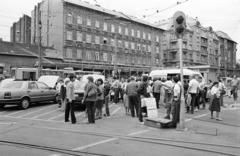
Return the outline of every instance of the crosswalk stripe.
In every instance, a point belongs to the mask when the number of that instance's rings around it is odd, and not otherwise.
[[[26,118],[22,117],[18,118],[20,117],[9,116],[6,115],[1,117],[4,117],[16,119],[30,120],[37,121],[51,122],[58,123],[62,123],[63,121],[50,120],[48,121],[49,120],[40,119]]]
[[[19,110],[21,111],[16,111],[12,113],[6,114],[9,116],[17,114],[24,111],[25,110]]]
[[[18,117],[23,117],[34,114],[34,113],[39,112],[43,110],[48,109],[52,107],[53,107],[53,105],[51,106],[45,107],[41,109],[37,109],[39,110],[29,112],[23,115],[17,116]],[[54,104],[54,106],[55,106],[55,105]]]
[[[54,116],[48,119],[49,120],[53,120],[58,118],[65,115],[63,114],[65,113],[62,113],[56,116]]]
[[[38,115],[31,118],[29,119],[36,119],[42,116],[52,113],[57,111],[57,109],[52,111],[51,111],[41,114]]]

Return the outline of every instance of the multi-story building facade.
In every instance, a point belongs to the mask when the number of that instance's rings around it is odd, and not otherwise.
[[[58,50],[58,57],[63,58],[65,62],[70,62],[74,68],[84,70],[117,71],[135,73],[149,72],[153,66],[154,67],[161,66],[162,52],[161,43],[163,31],[162,29],[144,21],[126,15],[122,13],[105,9],[97,5],[91,5],[85,2],[74,0],[55,0],[57,1],[44,0],[36,6],[32,13],[32,44],[38,44],[38,32],[40,32],[41,40],[41,45],[53,47]],[[41,27],[39,27],[39,22],[41,23]]]
[[[14,22],[10,29],[10,38],[11,42],[21,43],[30,44],[31,38],[31,17],[30,17],[27,15],[23,15],[23,17],[22,17],[16,22]]]
[[[217,33],[219,39],[220,47],[220,71],[221,76],[226,76],[234,74],[234,70],[236,67],[236,56],[237,48],[236,50],[237,43],[230,37],[225,33],[221,31],[217,31],[216,33]]]
[[[200,71],[204,75],[206,79],[215,79],[222,74],[221,69],[221,58],[225,56],[221,50],[220,44],[221,40],[218,34],[214,31],[213,31],[212,27],[203,27],[198,20],[188,17],[186,19],[187,27],[185,33],[183,37],[183,63],[184,67]],[[173,28],[173,24],[172,18],[167,20],[159,21],[157,25],[162,28],[166,30],[164,33],[162,42],[163,56],[163,63],[164,67],[179,67],[179,55],[178,50],[177,39]],[[234,65],[236,62],[236,50],[228,53],[230,59],[226,60],[228,65],[229,64],[233,65],[227,70],[232,74],[234,69]]]

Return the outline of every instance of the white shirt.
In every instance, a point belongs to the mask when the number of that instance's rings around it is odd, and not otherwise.
[[[174,97],[179,97],[181,92],[181,87],[178,83],[174,85],[173,91]]]
[[[219,82],[219,87],[217,87],[221,90],[222,90],[226,89],[225,85],[221,82]]]
[[[170,87],[171,88],[172,88],[174,84],[171,80],[167,80],[164,84]],[[165,88],[167,89],[166,86]]]
[[[215,93],[217,97],[220,97],[220,91],[218,87],[214,86],[213,86],[211,90],[211,95],[215,95]]]
[[[199,86],[199,82],[195,79],[192,79],[189,83],[189,93],[193,93],[196,94]]]
[[[74,86],[73,82],[70,81],[67,85],[66,88],[66,96],[69,101],[75,100],[74,91]]]

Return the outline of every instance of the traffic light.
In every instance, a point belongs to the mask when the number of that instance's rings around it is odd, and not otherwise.
[[[182,38],[184,32],[186,28],[186,21],[185,14],[183,12],[179,11],[178,11],[174,14],[173,19],[174,30],[178,38]]]

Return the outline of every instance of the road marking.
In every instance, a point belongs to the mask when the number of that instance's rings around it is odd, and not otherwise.
[[[111,114],[112,116],[118,112],[121,108],[122,107],[118,107],[118,108],[114,110]]]
[[[108,139],[97,142],[83,146],[72,149],[72,150],[77,151],[81,151],[88,148],[102,144],[117,140],[119,138],[112,138]]]
[[[119,139],[117,136],[116,138],[112,138],[100,141],[90,144],[79,147],[73,149],[71,150],[77,151],[81,151],[86,149],[92,147],[102,144],[117,140]],[[150,131],[148,130],[143,130],[135,132],[134,132],[127,135],[127,136],[131,136],[144,133]]]
[[[9,123],[5,122],[0,122],[1,125],[9,125],[16,124],[16,122],[7,122]]]
[[[43,110],[51,108],[53,106],[47,106],[49,107],[45,107],[41,109],[27,113],[23,115],[22,115],[16,117],[23,117],[34,114],[34,113],[39,112]]]
[[[42,116],[52,113],[57,111],[57,109],[52,111],[51,111],[41,114],[38,115],[31,118],[29,119],[36,119]]]
[[[53,120],[65,115],[65,113],[62,113],[56,116],[54,116],[48,119],[48,121],[51,120]]]
[[[62,121],[51,120],[47,121],[49,120],[39,119],[25,118],[20,117],[22,118],[17,117],[4,115],[5,116],[0,115],[2,117],[10,118],[17,119],[29,120],[38,121],[52,122],[57,123],[62,123]]]
[[[149,131],[151,130],[141,130],[143,131],[139,131],[128,134],[127,136],[131,136],[141,134]]]
[[[21,111],[17,111],[12,113],[6,114],[9,116],[17,114],[24,111],[25,110],[19,110]]]

